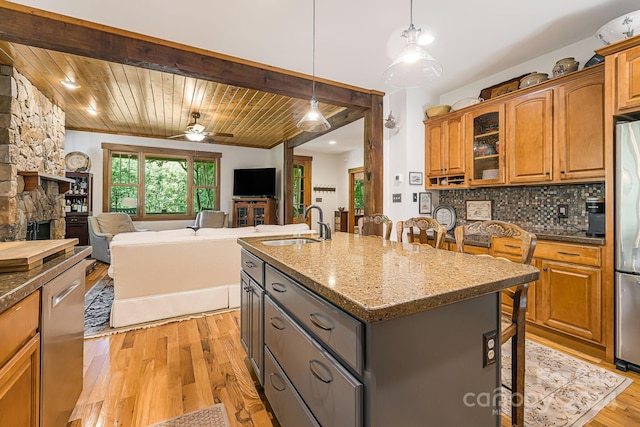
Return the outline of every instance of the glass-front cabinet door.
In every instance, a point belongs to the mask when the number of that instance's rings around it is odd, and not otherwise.
[[[246,204],[244,204],[240,206],[236,206],[236,227],[244,227],[249,226],[249,206]]]
[[[265,209],[264,207],[260,207],[254,206],[253,209],[253,224],[251,225],[260,225],[265,223]]]
[[[504,149],[504,104],[498,104],[470,112],[470,120],[467,120],[467,134],[472,140],[468,147],[468,153],[467,157],[470,161],[470,175],[468,179],[469,185],[474,186],[497,184],[503,184],[505,180]]]

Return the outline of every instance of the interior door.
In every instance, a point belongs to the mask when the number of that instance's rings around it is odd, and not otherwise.
[[[348,231],[353,234],[357,228],[357,221],[364,213],[364,186],[364,167],[359,167],[357,168],[349,169],[349,220]]]

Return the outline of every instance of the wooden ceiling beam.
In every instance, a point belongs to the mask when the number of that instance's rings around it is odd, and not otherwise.
[[[333,131],[341,127],[351,123],[364,117],[366,111],[358,110],[351,110],[347,109],[335,114],[327,119],[331,126],[331,127],[328,131],[315,133],[309,132],[302,132],[291,138],[287,142],[287,147],[294,148]]]
[[[0,40],[23,44],[97,59],[213,81],[229,85],[258,90],[301,99],[309,99],[311,95],[311,76],[281,69],[135,33],[77,19],[0,0]],[[365,110],[371,107],[373,95],[384,95],[377,91],[363,89],[322,79],[316,79],[316,96],[319,102],[355,109]]]

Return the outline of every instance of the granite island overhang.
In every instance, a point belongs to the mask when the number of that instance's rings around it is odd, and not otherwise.
[[[349,233],[335,233],[334,239],[311,244],[284,246],[268,246],[262,243],[268,240],[278,240],[274,236],[259,238],[239,238],[238,243],[244,248],[293,278],[312,291],[364,322],[373,323],[427,310],[496,292],[519,284],[536,281],[540,271],[535,267],[487,257],[481,257],[404,243],[386,241],[374,236],[361,236]]]

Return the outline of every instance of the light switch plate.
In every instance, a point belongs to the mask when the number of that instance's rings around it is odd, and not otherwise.
[[[418,201],[418,197],[417,193],[413,193],[413,202],[417,202]]]
[[[392,195],[392,202],[395,203],[400,203],[401,201],[401,193],[397,193]]]

